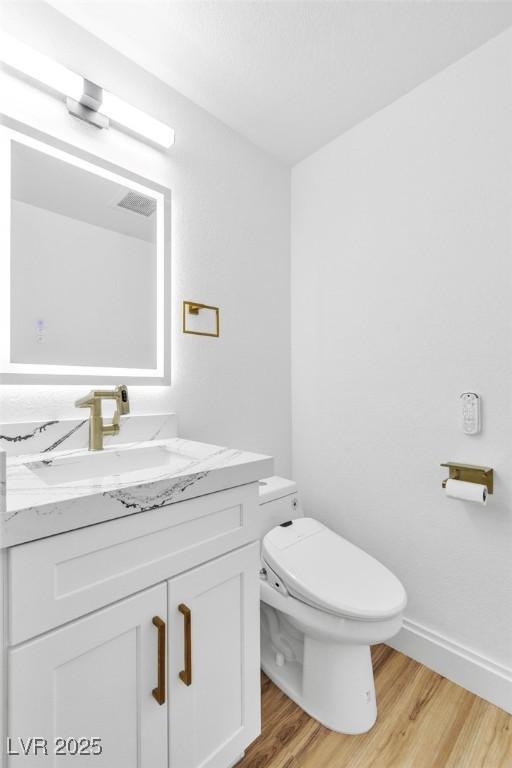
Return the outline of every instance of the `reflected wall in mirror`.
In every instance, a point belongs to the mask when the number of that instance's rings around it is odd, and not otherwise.
[[[10,309],[3,312],[2,372],[16,374],[163,377],[164,273],[164,197],[162,193],[25,136],[2,128],[2,173],[5,203],[2,207],[9,212],[8,230],[11,236],[2,242],[2,300]]]

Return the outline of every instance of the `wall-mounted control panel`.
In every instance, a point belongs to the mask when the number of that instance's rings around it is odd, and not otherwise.
[[[473,392],[465,392],[460,395],[461,409],[461,422],[463,432],[467,435],[471,435],[478,434],[481,430],[481,399],[479,395]]]

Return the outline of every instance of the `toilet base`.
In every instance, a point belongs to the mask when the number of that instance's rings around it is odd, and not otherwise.
[[[345,734],[360,734],[368,731],[376,722],[377,712],[371,655],[369,646],[325,642],[303,635],[303,660],[283,661],[282,656],[276,652],[268,636],[262,637],[261,658],[261,667],[270,679],[305,711],[329,729]]]

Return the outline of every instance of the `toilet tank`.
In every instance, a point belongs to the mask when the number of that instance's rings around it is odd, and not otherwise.
[[[275,475],[261,480],[259,484],[259,538],[262,539],[265,534],[274,527],[289,520],[304,516],[298,495],[296,482]]]

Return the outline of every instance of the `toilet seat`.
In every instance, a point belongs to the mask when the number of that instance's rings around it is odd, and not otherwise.
[[[291,596],[313,607],[341,617],[370,621],[375,621],[390,618],[400,613],[406,605],[406,595],[402,584],[384,565],[313,518],[300,518],[273,528],[262,540],[262,559],[281,579]]]

